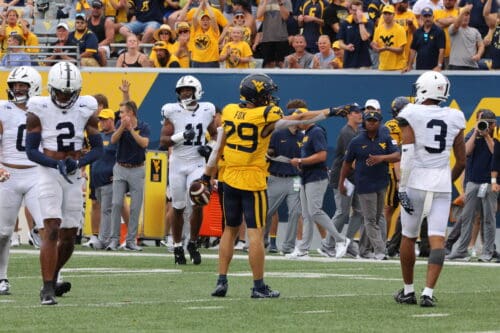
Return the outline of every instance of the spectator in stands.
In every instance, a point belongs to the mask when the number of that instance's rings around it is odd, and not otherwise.
[[[163,21],[164,5],[162,0],[134,0],[132,8],[134,11],[134,15],[130,21],[119,29],[119,33],[126,38],[133,33],[137,37],[140,33],[142,35],[141,42],[144,43],[151,43],[153,40],[153,32],[158,29]]]
[[[479,31],[475,28],[469,26],[471,11],[474,5],[468,4],[460,10],[460,13],[457,19],[449,28],[449,32],[451,40],[451,48],[449,69],[471,70],[479,68],[478,63],[484,52],[484,44]]]
[[[495,25],[498,15],[499,5],[496,1],[492,1],[490,6],[490,10],[485,16],[484,7],[487,1],[481,0],[460,0],[458,7],[469,8],[466,10],[470,13],[469,26],[476,29],[480,32],[482,38],[484,38],[488,32],[489,26]]]
[[[180,66],[183,68],[190,68],[190,52],[189,47],[190,35],[191,33],[189,24],[186,22],[179,22],[176,24],[177,42],[175,43],[175,47],[172,53],[179,59]]]
[[[339,41],[335,41],[332,45],[333,53],[334,51],[335,57],[331,63],[331,67],[334,69],[342,69],[343,67],[344,50],[340,47],[340,43]]]
[[[413,12],[419,20],[421,16],[421,11],[425,8],[430,8],[434,11],[435,10],[442,9],[444,8],[443,4],[443,0],[417,0],[414,4],[412,8]]]
[[[178,0],[165,0],[164,5],[165,7],[163,15],[163,24],[167,24],[174,28],[176,21],[174,20],[169,20],[169,18],[172,14],[180,9],[180,1]]]
[[[324,24],[323,15],[325,8],[328,4],[325,0],[311,0],[309,1],[304,1],[302,5],[299,8],[299,14],[297,18],[299,26],[303,30],[302,34],[305,36],[307,44],[306,50],[311,53],[317,53],[319,50],[317,41],[322,33],[322,28]]]
[[[122,36],[119,33],[119,31],[122,26],[129,21],[128,15],[129,9],[132,5],[128,0],[101,0],[104,6],[104,16],[106,17],[106,21],[112,21],[114,30],[113,32],[114,36],[113,41],[115,41]]]
[[[2,21],[0,27],[0,31],[1,53],[5,52],[7,45],[7,39],[13,32],[23,37],[23,39],[27,36],[29,31],[25,25],[18,24],[19,16],[18,12],[14,9],[10,9],[5,12],[1,12],[0,17]],[[24,39],[23,41],[22,45],[24,43]]]
[[[20,25],[23,26],[23,31],[25,28],[28,32],[26,36],[24,36],[24,43],[27,47],[30,46],[39,46],[39,41],[37,36],[30,29],[31,26],[27,19],[20,19],[19,22]],[[37,53],[41,51],[38,47],[34,47],[32,48],[26,48],[25,52],[30,53]]]
[[[209,4],[208,0],[201,0],[200,6],[196,8],[193,17],[193,28],[192,35],[190,38],[191,48],[191,67],[196,68],[219,68],[219,52],[218,43],[220,32],[215,15],[214,9]]]
[[[1,66],[9,67],[26,66],[31,66],[31,59],[29,55],[21,48],[14,48],[18,46],[22,46],[23,40],[22,36],[14,33],[8,37],[7,42],[8,47],[4,56],[1,61]]]
[[[290,48],[288,40],[287,21],[292,11],[292,5],[290,0],[261,0],[257,10],[257,19],[262,20],[262,38],[260,41],[260,47],[263,58],[263,67],[270,68],[283,67],[284,58],[290,53]]]
[[[181,10],[171,15],[172,20],[176,23],[182,21],[186,21],[193,26],[193,20],[196,16],[195,13],[198,8],[203,5],[204,0],[186,0],[185,4]],[[214,7],[207,1],[213,12],[216,21],[218,26],[222,29],[228,24],[228,21],[219,9]]]
[[[325,9],[323,16],[324,23],[323,28],[323,33],[329,36],[331,41],[333,42],[337,40],[337,35],[340,28],[340,24],[349,14],[348,9],[341,3],[345,3],[341,0],[333,0]]]
[[[285,57],[284,62],[284,68],[296,68],[294,69],[302,68],[300,69],[307,68],[311,68],[312,62],[314,56],[310,53],[305,50],[306,46],[306,41],[303,35],[298,34],[298,35],[293,36],[292,41],[292,47],[294,48],[295,52]]]
[[[81,13],[77,13],[75,20],[75,31],[69,32],[68,40],[73,44],[79,47],[80,58],[80,62],[82,66],[99,67],[101,63],[101,59],[98,50],[98,41],[97,37],[94,32],[88,29],[85,14]]]
[[[431,69],[435,71],[441,71],[444,59],[445,39],[445,35],[442,29],[437,26],[434,22],[432,9],[428,7],[421,10],[421,19],[423,22],[423,26],[416,30],[413,37],[410,54],[407,65],[403,72],[411,71],[416,57],[416,69],[418,70]]]
[[[253,41],[257,31],[256,27],[256,23],[254,15],[252,13],[252,9],[250,4],[250,0],[232,0],[232,6],[234,15],[236,16],[236,13],[242,12],[244,16],[244,23],[246,27],[250,28],[251,32],[251,41]]]
[[[457,0],[443,0],[444,9],[439,9],[434,11],[434,18],[435,24],[443,30],[445,35],[445,39],[444,60],[443,69],[447,68],[449,63],[449,58],[451,50],[451,42],[448,29],[451,24],[455,21],[459,14],[459,8],[456,7]]]
[[[243,29],[243,40],[251,46],[252,44],[252,31],[249,27],[245,25],[245,15],[243,11],[235,11],[233,17],[232,23],[226,26],[222,32],[219,38],[219,47],[222,49],[223,46],[231,40],[230,35],[230,30],[234,27],[239,27]]]
[[[101,65],[106,67],[106,61],[110,56],[110,44],[114,41],[115,35],[114,24],[113,20],[107,19],[104,15],[104,3],[100,0],[93,0],[92,3],[92,10],[90,16],[87,20],[88,30],[93,31],[97,38],[98,42],[98,47],[99,57],[101,60]]]
[[[396,23],[394,19],[395,13],[395,8],[391,5],[385,5],[382,10],[382,20],[380,20],[375,30],[371,47],[374,52],[379,53],[379,64],[378,69],[386,71],[397,70],[401,70],[405,68],[406,64],[404,54],[404,48],[407,42],[406,39],[406,32],[403,27]]]
[[[142,53],[139,49],[139,42],[137,36],[134,34],[129,34],[126,41],[127,48],[125,52],[121,53],[117,60],[116,67],[151,67],[151,62],[148,58],[146,54]]]
[[[353,0],[349,9],[350,14],[345,21],[341,23],[338,38],[340,42],[340,46],[344,51],[344,68],[356,68],[369,69],[372,64],[369,51],[370,43],[370,39],[373,33],[373,23],[366,18],[363,12],[363,6],[361,0]]]
[[[500,69],[500,43],[494,41],[500,41],[500,16],[496,18],[496,23],[493,25],[491,25],[488,33],[484,39],[485,46],[490,46],[488,50],[489,51],[488,55],[491,60],[491,64],[489,65],[490,69]],[[485,13],[490,13],[492,2],[495,0],[487,0],[487,1],[484,7]]]
[[[176,38],[176,34],[171,28],[168,24],[162,24],[159,29],[158,29],[153,33],[153,37],[156,45],[156,42],[162,41],[168,49],[169,54],[173,54],[176,47],[175,42]],[[155,63],[157,52],[152,48],[149,58],[156,68],[157,67]]]
[[[169,47],[165,41],[159,41],[154,44],[153,51],[156,53],[155,58],[153,61],[153,66],[157,68],[179,68],[180,66],[178,58],[170,53]]]
[[[413,35],[414,31],[419,27],[418,22],[415,15],[412,11],[408,9],[409,5],[408,6],[409,0],[393,0],[392,2],[396,10],[394,18],[395,22],[402,26],[405,29],[407,42],[404,47],[404,53],[405,66],[408,61],[410,52],[410,47],[413,39]]]
[[[69,49],[53,48],[52,51],[52,55],[46,57],[44,61],[44,65],[51,66],[57,62],[62,60],[67,61],[74,63],[76,62],[76,58],[69,55],[75,51]],[[69,26],[65,23],[62,22],[57,25],[56,29],[56,33],[57,41],[50,45],[52,46],[77,46],[68,40],[69,32]]]
[[[220,56],[219,60],[225,62],[225,68],[249,68],[249,64],[252,60],[252,51],[249,44],[243,40],[244,27],[239,26],[235,26],[231,28],[230,35],[231,41],[226,44],[222,50]]]
[[[314,55],[311,64],[311,69],[332,69],[331,63],[335,57],[335,55],[331,47],[332,44],[329,37],[326,35],[321,35],[318,39],[317,44],[320,51]]]

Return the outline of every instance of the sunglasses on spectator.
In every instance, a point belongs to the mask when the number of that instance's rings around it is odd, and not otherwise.
[[[189,30],[181,30],[177,33],[181,34],[185,33],[189,33]]]
[[[168,31],[161,31],[160,30],[159,35],[167,34],[170,35],[170,32]]]
[[[236,15],[235,18],[244,18],[244,15]]]

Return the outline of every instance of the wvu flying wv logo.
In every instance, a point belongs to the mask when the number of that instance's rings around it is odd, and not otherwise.
[[[362,145],[361,147],[362,149],[366,149],[367,147],[367,145]]]
[[[385,45],[386,46],[391,46],[395,43],[391,40],[394,38],[394,35],[390,35],[386,36],[380,36],[380,38]]]
[[[387,144],[385,143],[379,143],[379,146],[383,149],[385,150],[387,146]]]
[[[264,88],[264,82],[262,81],[253,80],[250,82],[252,82],[257,92],[260,93]]]
[[[197,35],[195,39],[195,44],[196,48],[200,50],[204,50],[208,49],[211,43],[210,38],[206,35]]]

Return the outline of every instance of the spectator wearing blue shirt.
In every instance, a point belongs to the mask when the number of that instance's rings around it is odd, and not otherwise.
[[[75,22],[75,31],[69,33],[68,40],[70,44],[78,46],[81,60],[81,65],[84,66],[99,67],[101,60],[98,51],[98,39],[95,33],[88,29],[88,24],[85,17],[85,13],[80,13],[76,15]]]
[[[128,231],[125,244],[123,249],[134,251],[140,251],[143,249],[136,245],[136,240],[140,211],[142,206],[143,198],[145,170],[144,164],[147,147],[149,143],[150,131],[150,127],[146,122],[140,121],[137,117],[137,106],[135,102],[131,101],[120,103],[120,121],[116,124],[117,129],[113,134],[111,138],[111,143],[117,143],[117,162],[114,167],[113,172],[112,220],[112,232],[111,241],[107,248],[110,250],[117,250],[120,232],[121,214],[123,206],[123,200],[128,188],[130,193],[130,218],[128,226]]]
[[[407,72],[412,70],[415,59],[416,57],[416,70],[432,70],[439,71],[442,69],[444,60],[444,52],[446,40],[446,37],[443,30],[434,23],[433,9],[426,7],[421,12],[421,14],[423,25],[413,33],[413,39],[411,44],[410,53],[406,69],[402,72]]]
[[[23,51],[23,49],[17,48],[11,48],[14,46],[21,46],[24,40],[22,36],[14,33],[9,36],[7,40],[7,52],[1,61],[1,66],[9,67],[26,66],[31,66],[32,62],[30,56]]]
[[[359,197],[361,209],[364,219],[364,230],[361,237],[359,250],[362,257],[371,257],[368,242],[373,247],[375,260],[385,260],[385,244],[383,240],[379,221],[383,213],[386,189],[389,183],[388,162],[398,162],[400,158],[399,150],[392,138],[379,130],[381,125],[382,115],[374,110],[363,114],[363,125],[365,130],[353,139],[348,147],[342,167],[339,179],[339,192],[346,196],[347,190],[343,182],[354,170],[354,185]]]
[[[363,12],[363,3],[359,0],[354,0],[351,4],[349,10],[350,15],[340,25],[340,29],[337,36],[340,43],[340,48],[344,49],[344,55],[343,68],[359,68],[368,69],[371,67],[372,63],[370,55],[370,44],[374,29],[374,23],[370,20],[366,19]]]

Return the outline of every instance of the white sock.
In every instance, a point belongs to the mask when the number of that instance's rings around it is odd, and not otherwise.
[[[425,287],[422,293],[422,295],[424,295],[428,296],[432,298],[433,296],[433,289],[431,288]]]
[[[414,285],[412,284],[404,284],[404,294],[407,295],[414,292]]]
[[[174,247],[182,247],[183,245],[183,243],[181,242],[177,243],[174,243]]]

